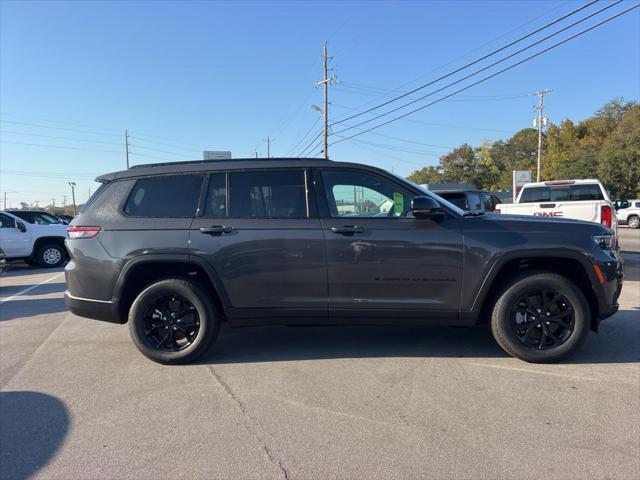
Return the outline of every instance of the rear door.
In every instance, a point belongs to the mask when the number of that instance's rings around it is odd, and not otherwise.
[[[191,225],[190,243],[193,254],[203,257],[213,267],[223,286],[235,320],[286,316],[297,317],[327,317],[327,303],[326,263],[323,237],[320,222],[315,213],[316,209],[315,200],[308,195],[309,172],[303,168],[234,171],[211,173],[202,210]]]
[[[394,178],[366,170],[325,168],[318,173],[316,182],[322,195],[322,226],[326,241],[330,316],[391,316],[395,317],[429,315],[448,318],[457,317],[462,277],[463,246],[461,229],[457,218],[447,215],[438,220],[412,218],[409,206],[414,194]]]

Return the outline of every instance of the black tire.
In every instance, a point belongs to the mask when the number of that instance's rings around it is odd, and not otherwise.
[[[491,316],[491,326],[493,335],[497,343],[509,354],[525,361],[535,363],[548,363],[558,361],[575,352],[584,341],[590,328],[591,313],[585,296],[571,280],[558,274],[546,272],[531,272],[517,276],[507,283],[499,295]]]
[[[61,266],[65,262],[67,253],[65,248],[63,245],[56,243],[47,243],[38,247],[34,261],[40,266],[46,268],[53,268]]]
[[[636,229],[640,228],[640,217],[639,217],[635,215],[632,215],[628,217],[627,221],[627,225],[631,228]]]
[[[173,278],[159,281],[148,286],[137,296],[130,309],[128,319],[130,333],[134,343],[141,353],[153,361],[164,364],[182,364],[194,361],[206,352],[215,340],[219,332],[221,324],[219,315],[210,295],[198,284],[182,278]],[[162,303],[166,302],[167,308],[158,308]],[[186,313],[178,317],[172,315],[186,311]],[[177,302],[178,308],[173,307]],[[189,310],[184,306],[189,305]],[[163,338],[166,332],[167,338]]]

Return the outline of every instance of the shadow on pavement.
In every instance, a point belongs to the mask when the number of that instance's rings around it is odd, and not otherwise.
[[[0,322],[14,319],[15,318],[23,318],[23,320],[28,321],[30,317],[64,312],[68,311],[67,307],[62,297],[49,298],[27,299],[22,300],[18,299],[7,302],[0,305]]]
[[[70,423],[70,415],[63,402],[52,396],[42,393],[27,391],[15,391],[11,392],[0,392],[0,477],[10,479],[26,479],[48,464],[62,444],[69,429]]]
[[[230,328],[225,325],[219,337],[210,352],[198,363],[212,363],[216,364],[350,358],[420,357],[431,358],[503,358],[508,356],[495,342],[487,326],[463,328],[445,327],[397,327],[375,326],[299,327],[262,327]],[[640,353],[635,342],[640,332],[640,326],[633,320],[638,311],[625,310],[603,323],[598,334],[591,332],[582,348],[572,357],[562,362],[575,364],[628,363],[640,361]]]
[[[52,282],[40,285],[32,290],[24,294],[26,296],[44,295],[54,293],[60,293],[64,292],[66,285],[63,278],[61,282]],[[28,284],[26,285],[3,285],[0,289],[0,294],[5,298],[12,296],[27,288],[31,287],[36,284]]]

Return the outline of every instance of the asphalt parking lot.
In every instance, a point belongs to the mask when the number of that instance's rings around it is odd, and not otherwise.
[[[240,478],[308,479],[315,478],[436,478],[440,479],[551,478],[638,478],[640,466],[640,255],[629,253],[620,312],[603,324],[599,335],[592,334],[580,352],[564,365],[532,365],[506,356],[493,341],[487,329],[361,327],[225,329],[205,361],[189,366],[167,367],[154,364],[137,352],[125,327],[79,318],[67,312],[63,301],[64,279],[62,272],[17,266],[1,279],[0,300],[0,478]]]

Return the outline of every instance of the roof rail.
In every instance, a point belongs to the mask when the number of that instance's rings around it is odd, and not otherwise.
[[[326,160],[321,158],[293,157],[286,157],[254,158],[249,158],[223,159],[198,160],[165,162],[141,164],[130,166],[129,170],[133,169],[177,165],[186,165],[203,164],[225,162],[248,161],[258,161],[262,160],[267,161],[275,161],[286,160],[290,161],[295,160]]]

